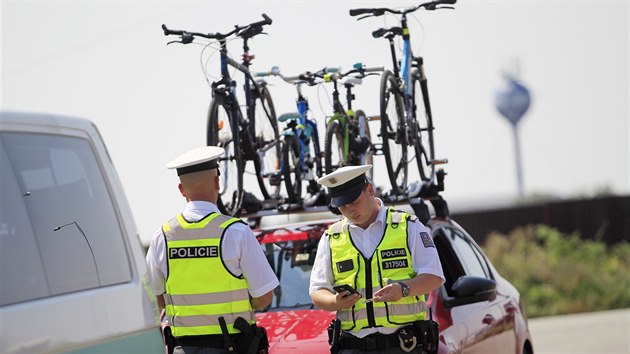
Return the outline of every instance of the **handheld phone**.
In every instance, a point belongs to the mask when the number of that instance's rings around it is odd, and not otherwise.
[[[342,285],[337,285],[333,286],[333,289],[338,293],[340,293],[346,291],[350,293],[351,294],[358,293],[354,288],[347,284],[340,284]],[[348,296],[350,295],[346,295],[343,297]]]

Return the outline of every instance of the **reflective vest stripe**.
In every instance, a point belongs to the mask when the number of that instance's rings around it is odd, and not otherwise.
[[[181,316],[177,316],[174,318],[172,323],[176,326],[183,327],[208,326],[219,326],[219,318],[222,317],[225,319],[226,323],[233,323],[238,317],[242,317],[245,319],[252,317],[250,312],[241,312],[237,313],[221,315],[203,315]],[[219,333],[221,333],[220,328],[219,329]]]
[[[242,289],[238,290],[210,293],[186,295],[165,295],[165,303],[169,305],[183,305],[187,306],[198,305],[203,305],[211,303],[219,303],[245,300],[249,301],[249,294],[248,289]]]
[[[177,309],[176,316],[210,315],[215,315],[219,316],[226,314],[246,312],[250,310],[249,300],[241,300],[239,301],[225,303],[203,304],[205,305],[176,306],[173,308]],[[245,319],[249,319],[247,316]]]
[[[426,304],[422,302],[412,304],[408,304],[386,303],[386,307],[374,307],[374,313],[375,317],[385,317],[388,315],[398,315],[405,316],[411,314],[415,314],[426,311]],[[336,317],[342,321],[353,321],[351,309],[344,311],[339,311]],[[363,308],[355,311],[354,316],[356,321],[367,319],[367,309]]]

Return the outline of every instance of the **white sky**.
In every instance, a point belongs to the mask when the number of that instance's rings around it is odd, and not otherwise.
[[[386,41],[373,39],[370,31],[384,26],[382,18],[357,21],[347,14],[350,8],[414,5],[416,1],[198,1],[194,2],[142,1],[1,1],[1,108],[9,110],[58,113],[89,118],[99,127],[125,187],[143,241],[147,243],[154,231],[184,206],[174,173],[163,166],[185,150],[205,144],[206,113],[211,93],[199,67],[200,46],[167,45],[160,26],[204,32],[224,32],[236,25],[260,20],[265,11],[275,22],[265,30],[270,35],[255,37],[249,44],[256,57],[252,68],[261,72],[276,64],[288,75],[329,66],[348,68],[357,61],[369,66],[390,66],[390,60]],[[590,194],[605,186],[622,195],[630,192],[628,135],[628,1],[458,1],[455,11],[420,12],[411,22],[414,50],[425,56],[436,129],[437,156],[448,158],[445,197],[454,211],[460,205],[512,198],[517,195],[511,127],[495,110],[493,97],[502,84],[500,72],[516,60],[520,63],[522,81],[530,90],[533,101],[520,126],[525,192],[552,194],[561,197]],[[378,78],[372,77],[359,88],[354,106],[371,114],[378,114]],[[272,78],[271,92],[278,112],[294,111],[294,88]],[[321,128],[324,116],[318,102],[317,89],[305,90]],[[240,54],[240,42],[236,41],[229,46],[236,59]],[[321,88],[319,95],[326,113],[331,109]],[[210,58],[210,72],[217,73],[218,57]],[[389,186],[385,175],[377,174],[375,183]],[[381,157],[375,161],[378,170],[386,170]],[[256,191],[257,185],[250,179],[245,188]]]

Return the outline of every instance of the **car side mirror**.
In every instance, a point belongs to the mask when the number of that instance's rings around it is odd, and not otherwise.
[[[448,297],[444,302],[447,308],[485,301],[492,300],[496,297],[496,283],[494,280],[480,277],[470,276],[462,276],[453,283],[451,288],[453,297]]]

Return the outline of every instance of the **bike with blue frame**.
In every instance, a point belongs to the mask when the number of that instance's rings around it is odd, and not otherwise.
[[[282,141],[281,178],[284,182],[287,193],[289,203],[300,203],[305,206],[312,206],[318,203],[325,203],[325,199],[319,198],[320,186],[316,183],[317,178],[322,176],[322,155],[320,147],[318,130],[316,121],[309,116],[310,109],[308,100],[302,91],[303,85],[315,86],[319,83],[318,78],[308,72],[295,76],[284,76],[276,65],[269,72],[260,73],[256,75],[262,77],[273,75],[279,77],[284,81],[295,86],[297,93],[296,104],[297,112],[290,112],[282,114],[277,118],[279,122],[285,123],[285,127],[282,133]],[[302,199],[302,182],[307,182],[307,198]]]
[[[454,8],[443,4],[454,4],[457,0],[438,0],[403,9],[379,8],[369,8],[353,9],[348,12],[352,16],[364,15],[357,20],[372,17],[378,17],[387,13],[398,15],[400,19],[400,26],[378,29],[372,33],[374,38],[383,38],[388,39],[394,71],[386,70],[381,77],[380,100],[382,150],[385,157],[388,174],[392,187],[392,194],[409,197],[434,195],[438,191],[443,190],[444,170],[436,170],[436,166],[447,162],[447,159],[435,159],[433,132],[434,128],[423,58],[412,53],[408,20],[408,15],[420,9],[431,10]],[[402,37],[402,53],[399,60],[394,39]],[[418,119],[417,111],[423,111],[423,119]],[[417,168],[417,176],[412,175]],[[410,155],[408,149],[414,151]],[[411,188],[414,184],[419,188]],[[414,179],[420,179],[416,184]]]

